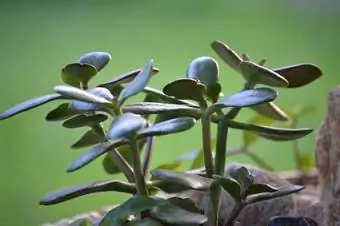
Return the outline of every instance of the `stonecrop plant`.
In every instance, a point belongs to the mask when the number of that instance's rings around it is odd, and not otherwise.
[[[95,223],[85,218],[77,220],[69,225],[97,225],[102,226],[147,225],[155,226],[168,225],[208,225],[217,226],[219,221],[219,206],[221,190],[225,190],[234,198],[236,203],[233,210],[228,218],[227,225],[233,225],[237,217],[244,207],[254,203],[298,192],[304,187],[296,185],[277,189],[271,185],[254,183],[253,177],[246,167],[238,167],[232,170],[229,176],[225,176],[228,134],[231,129],[243,130],[247,133],[245,148],[256,140],[253,135],[273,141],[291,141],[300,139],[313,131],[308,128],[280,128],[252,123],[245,123],[234,120],[242,108],[249,108],[270,120],[283,121],[289,120],[287,114],[273,102],[279,94],[273,88],[296,88],[309,84],[321,76],[322,72],[317,66],[305,63],[274,69],[264,67],[265,59],[256,64],[245,53],[241,57],[227,45],[219,41],[213,41],[211,47],[225,63],[244,77],[245,81],[240,92],[227,97],[221,97],[222,85],[219,80],[219,66],[215,59],[205,56],[194,59],[187,67],[186,75],[166,84],[162,91],[146,86],[153,75],[160,71],[154,67],[153,60],[149,60],[143,68],[121,75],[106,83],[95,86],[89,83],[109,62],[111,58],[110,53],[100,52],[87,53],[76,62],[65,66],[61,71],[61,77],[65,85],[53,86],[54,93],[28,100],[1,113],[0,119],[3,120],[53,101],[63,101],[60,105],[48,113],[45,118],[48,121],[61,121],[64,128],[88,127],[88,131],[70,147],[74,149],[90,148],[70,165],[66,172],[73,172],[83,168],[102,156],[102,165],[106,173],[113,174],[122,173],[127,180],[98,181],[59,190],[46,195],[40,202],[41,205],[53,205],[91,193],[112,191],[131,194],[130,198],[110,211]],[[166,164],[151,170],[150,165],[152,154],[155,150],[154,139],[158,137],[187,131],[195,126],[201,126],[202,150],[189,155],[172,164]],[[212,209],[211,213],[204,213],[190,198],[181,198],[175,195],[188,190],[209,191]],[[184,161],[193,161],[193,168],[200,167],[199,160],[202,160],[204,168],[200,171],[189,171],[181,172],[173,170]],[[276,216],[269,220],[269,225],[283,225],[284,222],[301,221],[301,218],[284,217]],[[126,103],[129,98],[136,95],[144,95],[144,101],[136,103]],[[217,124],[216,137],[212,134],[211,124]],[[158,195],[159,193],[173,194],[171,196]],[[103,124],[108,120],[109,124]]]

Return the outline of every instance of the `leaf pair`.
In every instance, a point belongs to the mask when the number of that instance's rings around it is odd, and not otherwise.
[[[80,58],[78,63],[69,64],[62,69],[61,74],[62,79],[65,84],[79,88],[87,89],[89,81],[100,71],[106,66],[111,59],[111,54],[104,52],[92,52],[84,55]]]
[[[236,202],[241,202],[245,205],[257,202],[271,199],[287,195],[298,192],[304,188],[301,186],[292,186],[281,188],[279,189],[266,184],[260,184],[254,183],[253,177],[249,171],[244,167],[238,167],[230,170],[230,177],[224,177],[216,175],[214,176],[218,184],[234,198]]]
[[[226,64],[243,75],[248,82],[248,85],[253,86],[256,84],[262,84],[277,87],[297,88],[308,84],[319,78],[322,74],[321,70],[314,65],[304,63],[270,70],[253,62],[247,61],[243,61],[239,55],[227,45],[219,41],[215,41],[210,45]],[[288,120],[287,115],[277,106],[273,103],[264,103],[250,108],[258,113],[279,121],[284,121]]]

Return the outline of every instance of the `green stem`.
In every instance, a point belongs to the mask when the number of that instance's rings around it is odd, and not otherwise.
[[[201,121],[202,127],[201,125],[202,131],[202,139],[203,145],[202,143],[204,156],[204,161],[206,172],[206,176],[210,178],[212,178],[213,172],[214,174],[213,164],[213,160],[211,144],[211,119],[210,115],[206,116],[204,113],[201,119]],[[205,100],[200,101],[200,106],[203,112],[208,108],[207,104]]]
[[[132,156],[133,168],[135,176],[135,178],[138,194],[144,196],[148,196],[148,192],[146,184],[142,171],[141,163],[140,158],[140,154],[139,147],[137,141],[138,140],[133,139],[131,140],[130,140],[129,144],[132,150]]]
[[[147,142],[146,150],[145,153],[145,157],[143,163],[143,174],[144,178],[146,178],[150,165],[152,154],[153,154],[155,137],[148,137],[146,142]]]
[[[215,160],[215,174],[224,176],[224,174],[226,158],[227,137],[228,135],[228,124],[225,120],[221,120],[218,124],[217,133],[216,153]]]
[[[216,153],[215,160],[215,174],[223,176],[224,174],[225,169],[226,153],[227,139],[228,129],[228,125],[226,121],[225,120],[221,120],[218,124],[217,135]],[[211,196],[211,200],[213,200],[213,205],[214,213],[211,213],[210,218],[213,223],[213,226],[217,226],[218,224],[219,208],[219,200],[221,192],[221,188],[220,186],[218,187],[212,191]]]

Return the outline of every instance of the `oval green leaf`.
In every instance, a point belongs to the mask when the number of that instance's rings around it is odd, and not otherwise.
[[[191,62],[190,63],[187,69],[186,76],[186,78],[191,79],[198,80],[202,83],[207,87],[214,85],[219,82],[219,67],[217,62],[214,58],[203,56],[205,57],[200,57],[195,59]],[[187,99],[185,98],[179,98],[182,99]]]
[[[71,146],[72,149],[76,149],[91,146],[100,143],[105,142],[107,137],[101,136],[92,129],[88,131],[82,136],[82,137]]]
[[[268,88],[257,88],[253,89],[245,90],[230,96],[224,99],[222,99],[215,104],[211,105],[207,110],[205,114],[206,115],[210,115],[216,112],[216,111],[226,107],[236,107],[238,108],[247,107],[267,102],[274,100],[277,96],[277,92],[275,90]]]
[[[183,116],[196,116],[200,117],[201,115],[201,110],[197,108],[190,107],[185,105],[173,104],[164,103],[148,102],[142,102],[144,103],[139,103],[122,106],[122,110],[125,114],[126,113],[130,112],[131,113],[143,115],[150,114],[170,113],[170,112],[175,113],[177,113]]]
[[[184,225],[199,225],[204,223],[208,220],[207,219],[204,215],[197,213],[191,212],[187,210],[181,208],[169,202],[164,202],[156,206],[151,209],[150,213],[152,217],[161,221],[167,224]]]
[[[230,47],[223,43],[219,41],[215,41],[211,43],[211,46],[216,53],[220,56],[223,61],[236,71],[240,71],[240,70],[239,66],[242,61],[241,57],[233,50]]]
[[[13,107],[12,107],[1,113],[0,114],[0,120],[3,120],[9,118],[18,114],[40,106],[52,101],[60,99],[62,99],[62,96],[59,94],[49,94],[43,96],[34,98],[26,101]]]
[[[78,114],[78,113],[70,108],[70,104],[68,103],[63,103],[56,108],[52,110],[46,115],[45,119],[48,121],[58,121],[67,119]]]
[[[206,93],[206,89],[204,85],[197,80],[189,79],[178,79],[167,84],[163,89],[163,91],[166,95],[176,97],[174,98],[188,100],[193,100],[198,102],[202,102]]]
[[[101,181],[93,182],[81,185],[73,186],[74,187],[64,188],[59,190],[48,194],[44,197],[42,199],[39,203],[41,205],[51,205],[56,204],[72,199],[89,194],[101,192],[112,191],[121,192],[131,194],[135,194],[137,191],[135,185],[133,184],[121,181],[115,181],[109,180],[111,181]]]
[[[209,188],[210,184],[210,180],[206,178],[190,173],[170,171],[168,170],[154,169],[150,172],[154,179],[156,179],[160,181],[153,185],[168,193],[178,192],[177,188],[178,189],[181,190],[185,189],[186,190],[190,189],[195,190],[199,190],[203,191]]]
[[[108,82],[103,84],[99,85],[101,87],[105,87],[107,88],[120,85],[123,84],[128,83],[132,81],[136,78],[136,76],[142,72],[142,69],[137,69],[135,70],[134,70],[116,77]],[[159,71],[159,69],[157,68],[152,68],[152,75],[156,75]]]
[[[279,74],[269,69],[259,65],[253,62],[248,61],[244,61],[239,64],[241,65],[240,66],[241,72],[245,79],[251,84],[260,84],[267,85],[273,87],[287,87],[289,84],[287,80]]]
[[[67,120],[63,123],[63,127],[68,128],[74,128],[87,127],[85,126],[91,127],[107,120],[108,118],[106,115],[102,114],[95,114],[93,115],[88,115],[90,116],[83,115],[79,115]]]
[[[88,64],[94,66],[97,70],[98,72],[102,70],[109,62],[111,60],[111,56],[109,53],[105,52],[89,52],[91,53],[87,53],[81,57],[80,56],[79,63],[84,64]]]
[[[63,68],[61,72],[61,76],[64,83],[71,86],[79,88],[87,88],[89,80],[94,77],[97,73],[97,69],[93,66],[89,64],[76,63],[72,63]]]
[[[143,129],[138,132],[137,137],[139,138],[151,136],[158,136],[176,133],[182,132],[190,129],[195,125],[196,121],[194,118],[190,117],[180,117],[178,118],[172,119],[155,124],[149,127]]]
[[[107,133],[107,137],[113,140],[116,139],[132,139],[136,135],[138,131],[147,126],[147,122],[144,118],[139,115],[134,114],[130,113],[123,113],[125,114],[119,116],[115,118],[110,127],[110,128]]]
[[[145,87],[143,90],[144,93],[148,95],[154,96],[156,98],[160,99],[162,103],[163,102],[165,103],[180,104],[185,105],[197,108],[200,106],[195,103],[190,101],[180,100],[173,97],[169,96],[158,90],[150,87]]]
[[[277,141],[288,141],[302,138],[312,132],[313,130],[308,128],[298,129],[292,129],[280,128],[265,126],[251,124],[243,123],[232,120],[228,120],[228,124],[231,128],[244,130],[251,131],[266,139]]]
[[[120,94],[118,98],[118,102],[120,106],[130,97],[131,97],[137,94],[142,91],[149,81],[151,77],[152,73],[153,64],[153,60],[149,60],[143,69],[135,78]]]
[[[67,172],[73,172],[82,168],[89,164],[96,159],[108,151],[127,143],[127,141],[125,140],[116,140],[112,141],[109,141],[105,143],[100,144],[92,148],[88,151],[80,156],[77,160],[73,162],[69,168],[68,167]]]
[[[99,224],[99,226],[104,226],[108,225],[113,226],[121,226],[121,220],[126,218],[127,217],[132,214],[139,213],[143,211],[149,210],[156,206],[161,204],[161,203],[165,202],[165,200],[158,198],[150,197],[135,195],[117,207],[116,207],[108,212],[102,219]]]
[[[84,102],[100,104],[111,104],[110,100],[112,100],[113,96],[109,94],[108,90],[104,88],[95,88],[89,91],[85,91],[77,88],[76,87],[66,86],[61,85],[59,86],[55,86],[53,89],[55,92],[61,95],[65,98],[76,100]],[[96,93],[102,93],[100,92],[104,91],[106,95],[105,98]]]
[[[241,186],[239,183],[239,182],[232,178],[228,178],[216,175],[214,175],[214,178],[216,178],[217,183],[221,185],[224,190],[230,194],[235,200],[237,202],[241,200]]]
[[[246,196],[253,195],[261,193],[263,193],[268,192],[266,193],[277,192],[278,190],[278,189],[270,185],[266,184],[252,184],[246,189],[245,194]]]
[[[312,64],[303,63],[303,64],[292,65],[280,68],[274,69],[272,70],[279,74],[287,80],[288,80],[289,84],[288,88],[296,88],[307,85],[307,84],[311,83],[322,76],[322,71],[316,66]]]
[[[275,104],[272,102],[267,102],[269,103],[264,103],[257,105],[251,106],[250,108],[259,114],[278,121],[288,121],[289,119],[289,118],[286,113],[282,110]]]
[[[239,183],[242,190],[243,191],[245,191],[248,187],[254,183],[254,179],[249,170],[245,167],[241,167],[235,166],[236,167],[231,167],[229,174],[234,179]]]
[[[252,195],[248,196],[246,200],[246,205],[262,201],[272,199],[278,197],[284,196],[298,192],[304,189],[304,187],[302,186],[296,185],[295,185],[287,187],[281,188],[278,191],[274,192],[258,193],[260,194]]]

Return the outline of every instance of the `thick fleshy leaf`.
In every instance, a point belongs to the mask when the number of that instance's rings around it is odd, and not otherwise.
[[[77,160],[73,162],[71,166],[67,169],[67,172],[72,172],[82,168],[90,163],[108,151],[127,143],[127,141],[125,140],[112,140],[114,141],[109,141],[105,143],[100,144],[94,147],[80,156]]]
[[[190,173],[170,171],[168,170],[155,169],[151,170],[151,175],[156,179],[160,181],[153,185],[168,193],[174,193],[182,191],[191,189],[194,190],[199,190],[203,191],[209,188],[210,184],[210,180],[206,178]]]
[[[158,114],[167,112],[178,113],[179,115],[188,116],[200,116],[201,112],[201,110],[197,108],[190,107],[185,105],[175,104],[162,103],[148,102],[142,102],[144,103],[139,103],[127,105],[123,106],[122,109],[123,112],[129,112],[131,113],[144,115],[149,114]]]
[[[322,71],[316,66],[312,64],[303,63],[303,64],[292,65],[280,68],[274,69],[272,70],[279,74],[287,80],[288,80],[289,84],[288,88],[295,88],[303,86],[308,84],[314,81],[322,76]]]
[[[251,185],[254,183],[254,178],[251,174],[249,170],[245,167],[240,167],[236,166],[236,167],[231,168],[229,173],[232,178],[235,179],[240,185],[241,190],[242,188],[242,193]]]
[[[211,43],[211,46],[214,50],[221,58],[225,63],[226,63],[232,68],[237,71],[241,71],[240,70],[239,66],[242,61],[241,57],[233,50],[230,47],[223,43],[219,41],[215,41]]]
[[[106,137],[101,136],[92,129],[88,131],[87,131],[82,137],[71,146],[72,149],[76,149],[91,146],[100,143],[101,143],[106,141]]]
[[[251,184],[246,190],[245,194],[246,196],[251,195],[253,195],[266,192],[268,193],[273,192],[277,192],[278,190],[278,189],[267,184]]]
[[[151,209],[150,213],[152,217],[161,221],[165,223],[173,225],[173,224],[178,225],[198,225],[202,224],[207,221],[207,219],[204,215],[197,213],[191,212],[181,208],[169,202],[164,202],[160,204]]]
[[[78,100],[72,100],[70,104],[70,108],[76,111],[81,112],[88,112],[92,113],[94,111],[100,110],[104,110],[106,109],[101,107],[103,106],[97,103],[92,103],[88,101],[86,102]],[[114,97],[108,89],[100,87],[97,87],[86,91],[87,92],[91,95],[100,98],[102,102],[103,101],[105,100],[108,102],[103,104],[111,105],[111,101],[112,103],[114,101]]]
[[[236,202],[240,201],[242,197],[241,196],[241,186],[239,183],[239,182],[232,178],[228,178],[216,175],[213,176],[216,178],[217,183],[221,185],[225,191],[229,193],[235,200]]]
[[[100,85],[98,86],[103,87],[107,87],[107,88],[120,85],[126,83],[128,83],[134,80],[139,73],[141,73],[142,69],[138,69],[134,70],[116,77],[108,82]],[[154,75],[158,73],[159,71],[159,69],[157,68],[152,68],[152,75]]]
[[[264,103],[257,105],[251,106],[250,108],[259,114],[278,121],[288,121],[289,119],[289,118],[286,113],[282,110],[275,104],[272,102],[267,102],[269,103]]]
[[[277,96],[277,92],[272,89],[268,88],[257,88],[253,89],[245,90],[230,96],[224,99],[222,99],[215,104],[211,105],[206,112],[206,116],[212,114],[218,110],[219,110],[226,107],[236,107],[238,108],[247,107],[267,102],[274,100]]]
[[[207,94],[206,94],[209,100],[213,103],[217,102],[220,97],[224,95],[221,92],[222,88],[220,83],[217,83],[213,85],[207,87]]]
[[[244,147],[248,147],[252,145],[257,141],[258,141],[260,137],[255,133],[247,131],[243,131],[243,143]],[[248,121],[251,124],[256,124],[269,126],[273,124],[273,120],[270,119],[261,115],[258,114],[254,116]]]
[[[196,121],[194,118],[190,117],[181,117],[173,119],[172,119],[158,123],[146,128],[139,131],[137,137],[157,136],[165,135],[169,134],[182,132],[190,129],[195,125]]]
[[[277,141],[288,141],[302,138],[312,132],[313,130],[308,128],[296,129],[279,128],[273,127],[256,125],[238,122],[233,120],[228,120],[228,124],[231,128],[244,130],[251,131],[266,139]]]
[[[111,103],[108,99],[95,94],[92,94],[92,92],[96,91],[107,89],[103,88],[96,88],[92,89],[93,91],[91,92],[82,90],[75,87],[67,86],[59,85],[61,86],[55,86],[53,89],[55,92],[60,94],[67,98],[76,100],[90,103],[103,104],[109,104]],[[109,96],[110,99],[113,99],[113,95]]]
[[[79,88],[83,88],[82,87],[86,88],[89,81],[92,78],[98,73],[97,69],[93,66],[89,64],[76,63],[72,63],[63,68],[61,72],[61,76],[64,83],[71,86]]]
[[[26,101],[13,107],[12,107],[1,113],[0,114],[0,120],[3,120],[9,118],[18,114],[40,106],[52,101],[59,99],[62,99],[60,94],[50,94],[34,98]]]
[[[304,187],[303,186],[293,185],[295,186],[291,186],[282,188],[281,187],[278,191],[274,192],[258,193],[260,194],[252,195],[248,196],[246,200],[246,205],[258,202],[275,198],[295,193],[300,191],[304,189]]]
[[[107,137],[108,137],[113,140],[116,139],[131,139],[136,135],[138,131],[147,126],[147,122],[144,118],[139,115],[134,114],[130,113],[123,113],[125,114],[119,116],[115,118],[110,127],[110,128],[107,133]]]
[[[90,220],[85,218],[80,218],[82,219],[78,219],[72,222],[69,226],[94,226],[94,225]]]
[[[196,103],[189,101],[176,99],[176,98],[169,96],[158,90],[150,87],[145,87],[143,90],[144,93],[155,97],[156,98],[158,98],[163,101],[161,102],[176,104],[180,104],[189,106],[199,108],[199,104],[198,106]]]
[[[76,128],[88,126],[90,127],[98,124],[104,121],[108,118],[106,115],[102,114],[96,114],[94,115],[88,115],[90,116],[83,115],[79,115],[72,118],[64,122],[63,125],[66,128]]]
[[[239,64],[241,65],[240,66],[241,72],[245,79],[251,84],[261,84],[270,86],[275,87],[286,87],[289,85],[288,81],[279,74],[269,69],[259,65],[253,62],[248,61],[244,61]]]
[[[77,112],[71,109],[69,103],[63,103],[56,108],[52,110],[46,115],[45,119],[48,121],[58,121],[67,119],[78,114]]]
[[[137,220],[127,223],[126,226],[162,226],[164,225],[160,222],[154,219],[150,218],[145,218],[141,220]]]
[[[135,194],[137,191],[135,186],[136,185],[121,181],[114,181],[111,180],[107,181],[101,181],[93,182],[85,184],[62,189],[48,194],[44,197],[42,199],[39,204],[42,205],[51,205],[56,204],[75,198],[85,195],[93,193],[111,191],[121,192],[131,194]]]
[[[191,79],[185,78],[187,79],[180,79],[173,81],[169,83],[163,88],[163,92],[167,95],[172,96],[178,99],[180,99],[193,100],[198,102],[202,102],[206,93],[206,89],[204,85],[197,80]]]
[[[207,87],[214,85],[219,82],[219,69],[218,64],[216,60],[210,57],[202,56],[204,57],[199,57],[190,62],[189,66],[188,66],[186,74],[186,78],[191,79],[198,80],[202,83]],[[185,98],[179,98],[182,99],[187,99]]]
[[[116,207],[108,212],[103,218],[99,224],[99,226],[104,226],[108,225],[113,226],[121,226],[122,221],[130,215],[132,214],[139,213],[143,211],[149,210],[156,206],[161,204],[161,203],[165,202],[165,200],[158,198],[150,197],[135,195],[120,205],[120,206]]]
[[[118,98],[118,101],[119,105],[122,105],[128,98],[137,94],[142,91],[149,81],[151,77],[152,73],[153,64],[153,60],[149,60],[143,69],[136,77],[120,94]]]
[[[91,53],[87,53],[81,57],[80,56],[79,63],[84,64],[88,64],[94,66],[97,70],[98,72],[102,70],[109,62],[111,60],[111,56],[109,53],[105,52],[89,52]]]
[[[298,217],[280,216],[273,216],[275,217],[271,217],[268,222],[268,226],[318,226],[318,223],[312,219],[307,217]]]

